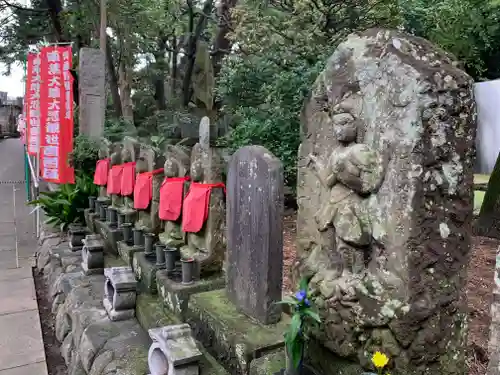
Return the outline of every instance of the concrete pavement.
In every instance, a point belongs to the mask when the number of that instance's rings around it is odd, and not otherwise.
[[[19,139],[5,139],[0,141],[0,375],[47,375],[47,370],[34,283],[31,266],[37,242],[34,230],[33,216],[29,216],[30,209],[26,204],[23,146]]]

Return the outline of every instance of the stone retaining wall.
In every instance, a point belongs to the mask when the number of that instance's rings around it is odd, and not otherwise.
[[[66,239],[60,234],[43,235],[37,253],[37,271],[43,273],[45,282],[49,289],[49,295],[52,300],[52,311],[55,315],[56,337],[61,344],[61,351],[68,368],[68,375],[101,375],[109,374],[132,375],[143,375],[148,374],[147,351],[151,341],[148,335],[136,319],[117,322],[110,321],[102,304],[104,293],[104,275],[84,276],[81,271],[81,252],[72,252]]]

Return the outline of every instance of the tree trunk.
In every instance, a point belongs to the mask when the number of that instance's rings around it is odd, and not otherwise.
[[[106,55],[107,75],[112,98],[115,117],[118,119],[122,117],[122,111],[120,95],[119,90],[119,85],[113,58],[109,37],[107,37],[106,48]]]
[[[237,0],[221,0],[218,12],[218,27],[213,46],[212,61],[214,69],[214,77],[218,77],[222,66],[222,61],[225,56],[230,53],[232,46],[232,42],[226,37],[231,29],[231,10],[237,5]]]
[[[129,70],[125,64],[125,63],[122,57],[119,66],[119,83],[121,103],[123,118],[130,123],[134,123],[133,106],[131,95],[131,88],[129,80]]]
[[[155,59],[155,67],[154,82],[155,92],[154,96],[158,110],[166,110],[165,80],[165,76],[166,66],[165,60],[166,44],[166,39],[161,33],[158,38],[157,45],[157,50],[154,55]]]
[[[206,0],[195,28],[193,31],[194,21],[194,10],[192,2],[188,0],[189,10],[189,40],[187,48],[187,66],[184,74],[182,92],[183,101],[182,99],[183,106],[187,107],[188,106],[192,96],[192,77],[195,65],[197,45],[199,39],[206,25],[207,17],[211,12],[213,4],[213,0]]]

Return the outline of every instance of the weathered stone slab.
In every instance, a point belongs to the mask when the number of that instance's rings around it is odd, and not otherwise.
[[[117,255],[118,253],[118,242],[123,240],[122,231],[109,225],[106,221],[99,220],[95,220],[96,232],[101,235],[104,241],[104,251],[107,253]]]
[[[159,270],[156,274],[158,293],[166,309],[174,314],[184,322],[185,317],[185,313],[188,306],[189,297],[194,294],[224,288],[225,284],[225,278],[223,275],[217,274],[194,281],[192,284],[187,285],[169,278],[167,271],[163,270]]]
[[[191,295],[186,314],[186,321],[192,328],[196,339],[200,341],[209,352],[229,370],[231,374],[249,374],[251,360],[284,346],[283,332],[287,329],[290,319],[284,315],[278,324],[262,325],[253,319],[238,311],[233,303],[227,298],[225,290],[218,290]]]
[[[79,118],[80,134],[86,135],[98,138],[103,134],[104,129],[105,107],[106,102],[105,85],[105,76],[106,72],[105,63],[105,56],[99,49],[87,48],[81,48],[79,55],[78,85],[80,102],[79,109]]]
[[[133,255],[133,268],[138,284],[139,290],[144,291],[148,293],[153,295],[157,294],[157,287],[156,272],[160,269],[156,265],[154,260],[149,259],[144,252],[135,252]]]
[[[231,266],[226,268],[228,296],[234,304],[246,314],[265,324],[275,323],[281,318],[281,306],[275,303],[282,299],[281,294],[283,262],[283,220],[284,194],[283,167],[281,162],[265,148],[260,146],[249,146],[239,149],[231,158],[227,181],[227,236],[228,250],[227,261]]]
[[[123,241],[119,241],[117,245],[118,245],[118,251],[120,256],[123,260],[128,266],[133,268],[133,257],[136,252],[144,252],[144,246],[140,246],[130,245]]]
[[[424,40],[394,31],[374,29],[352,35],[337,48],[313,86],[303,112],[302,141],[299,151],[297,195],[298,199],[297,238],[298,268],[294,273],[298,276],[310,276],[313,299],[325,323],[312,333],[331,352],[330,362],[337,355],[367,369],[371,367],[369,354],[379,349],[390,355],[394,373],[416,374],[435,373],[444,374],[465,374],[466,314],[462,292],[470,247],[472,208],[473,160],[475,152],[476,110],[473,93],[473,80],[459,68],[453,58]]]

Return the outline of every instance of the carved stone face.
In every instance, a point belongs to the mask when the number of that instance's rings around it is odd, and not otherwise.
[[[355,142],[357,134],[357,127],[355,118],[351,114],[347,113],[342,113],[333,115],[332,120],[334,127],[334,133],[335,137],[339,142],[346,143],[350,143]]]
[[[169,178],[178,177],[179,172],[179,169],[177,164],[173,158],[169,157],[167,157],[165,162],[164,165],[164,173],[166,177],[171,177]]]
[[[203,182],[204,176],[203,166],[201,160],[197,160],[192,163],[191,168],[191,179],[196,182]]]
[[[123,163],[130,162],[132,161],[132,156],[129,150],[124,148],[121,153]]]

